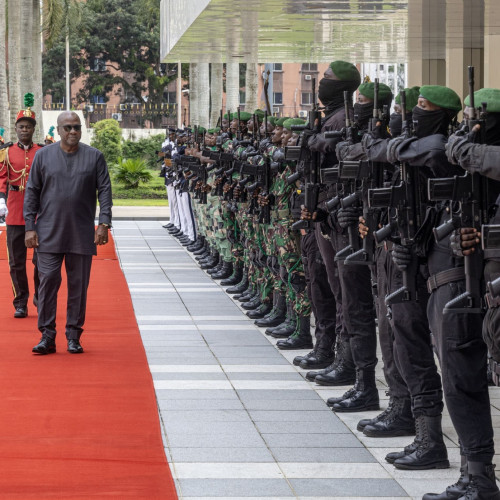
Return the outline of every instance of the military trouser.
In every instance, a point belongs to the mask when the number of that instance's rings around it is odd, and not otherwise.
[[[493,433],[486,367],[487,355],[486,345],[481,336],[483,319],[481,314],[469,314],[450,312],[443,314],[445,304],[465,291],[465,280],[446,283],[431,293],[427,309],[429,321],[441,366],[444,393],[447,407],[459,438],[463,453],[469,461],[489,463],[494,455]],[[431,275],[454,268],[461,264],[462,259],[454,257],[451,251],[449,237],[438,243],[433,243],[428,259],[429,272]],[[441,222],[450,217],[446,214],[442,214]]]

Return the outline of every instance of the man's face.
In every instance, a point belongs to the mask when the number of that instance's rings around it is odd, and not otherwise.
[[[287,146],[295,146],[297,143],[299,138],[299,134],[293,132],[288,141]]]
[[[59,120],[57,130],[61,138],[61,143],[68,147],[75,147],[80,141],[82,135],[80,118],[76,115],[71,115],[63,117]]]
[[[371,99],[361,94],[358,94],[357,102],[360,104],[365,104],[373,102],[373,99]]]
[[[288,141],[291,139],[292,135],[292,131],[285,128],[283,130],[282,141],[282,145],[284,146],[288,145]]]
[[[231,133],[234,135],[238,132],[238,122],[236,119],[231,121],[230,126]]]
[[[281,143],[283,132],[283,127],[277,126],[274,130],[274,131],[271,141],[272,139],[272,143],[277,144]]]
[[[262,136],[266,134],[265,123],[262,123],[259,130]],[[267,125],[267,132],[269,133],[273,132],[274,128],[272,124],[268,122]]]
[[[440,107],[435,105],[426,99],[422,97],[419,97],[417,106],[422,109],[428,111],[433,111],[441,109]]]
[[[254,123],[253,122],[253,118],[249,120],[248,120],[246,124],[248,132],[252,133],[253,131],[253,127]]]
[[[35,130],[35,126],[32,121],[24,119],[20,119],[15,126],[15,130],[19,141],[24,144],[29,144],[32,142],[32,138]]]

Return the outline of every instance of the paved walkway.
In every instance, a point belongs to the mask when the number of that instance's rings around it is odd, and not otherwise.
[[[156,389],[166,451],[178,489],[179,497],[187,500],[230,499],[282,499],[299,498],[304,500],[361,499],[420,499],[424,492],[442,490],[457,479],[459,456],[456,437],[448,416],[444,416],[444,427],[452,468],[447,470],[412,472],[398,471],[382,459],[387,452],[402,449],[412,438],[369,439],[355,429],[358,419],[379,413],[351,414],[334,414],[323,402],[329,397],[342,394],[347,388],[329,389],[307,382],[302,369],[292,366],[291,359],[305,351],[281,352],[274,347],[275,341],[270,339],[245,316],[240,308],[195,262],[189,253],[161,227],[162,221],[115,221],[113,230],[119,256],[130,290]],[[500,389],[491,390],[494,424],[500,427]],[[377,376],[383,408],[388,404],[380,362]]]

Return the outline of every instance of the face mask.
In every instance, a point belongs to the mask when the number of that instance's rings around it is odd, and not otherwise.
[[[436,134],[448,135],[448,127],[451,121],[451,118],[448,111],[444,109],[440,109],[433,111],[424,110],[417,106],[412,111],[414,130],[415,136],[419,138],[425,137]]]
[[[338,109],[344,105],[344,101],[343,92],[345,89],[345,82],[344,82],[324,78],[320,80],[318,90],[318,97],[322,104],[326,107],[332,109]]]
[[[485,143],[489,145],[500,145],[500,113],[488,113],[486,116],[486,126]]]
[[[390,132],[392,136],[392,137],[396,137],[400,135],[401,135],[402,129],[402,115],[397,113],[393,113],[390,115],[389,126]]]
[[[361,129],[366,128],[369,121],[373,116],[373,106],[374,108],[373,102],[369,102],[364,104],[356,103],[354,105],[354,118]]]

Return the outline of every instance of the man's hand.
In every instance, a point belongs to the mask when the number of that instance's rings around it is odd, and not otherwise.
[[[472,254],[476,251],[475,247],[480,243],[481,233],[474,228],[461,228],[454,231],[450,237],[451,242],[451,246],[453,253],[457,256],[467,256]]]
[[[94,243],[97,245],[104,245],[108,243],[108,227],[107,227],[103,225],[98,225],[97,230],[96,228]]]
[[[361,238],[364,239],[368,234],[368,226],[366,226],[366,222],[364,218],[360,216],[359,219],[359,221],[358,230]]]
[[[28,248],[36,248],[39,246],[38,237],[36,231],[26,231],[25,236],[25,246]]]
[[[412,254],[410,248],[408,247],[397,244],[396,243],[393,247],[392,255],[392,259],[396,265],[400,270],[405,270],[411,264],[412,258]]]
[[[358,223],[361,209],[356,207],[346,207],[348,208],[343,208],[338,211],[337,218],[339,224],[341,228],[345,228],[349,226],[354,225]]]
[[[8,215],[8,211],[5,200],[4,198],[0,198],[0,217],[5,217]]]

